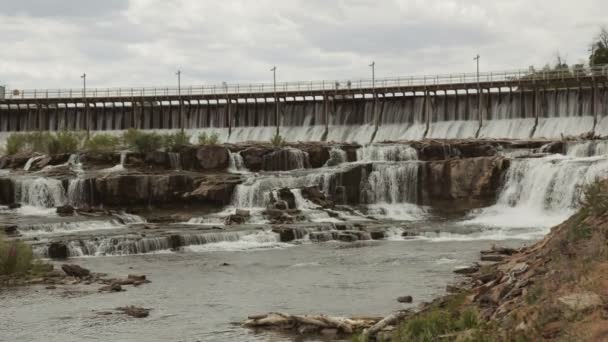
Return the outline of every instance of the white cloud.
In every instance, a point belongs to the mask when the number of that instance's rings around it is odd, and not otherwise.
[[[562,0],[512,1],[452,0],[338,0],[332,1],[310,0],[275,1],[271,0],[150,0],[112,1],[26,0],[16,1],[0,0],[0,31],[2,35],[0,54],[0,83],[18,88],[79,87],[81,73],[87,71],[90,86],[162,86],[175,83],[174,73],[178,68],[183,70],[183,82],[192,84],[228,82],[266,82],[271,79],[270,66],[277,64],[280,80],[352,79],[369,76],[369,61],[376,60],[379,77],[429,73],[465,72],[474,70],[473,55],[482,54],[482,67],[486,70],[525,68],[530,65],[541,65],[552,60],[558,50],[572,64],[586,59],[588,45],[601,24],[608,24],[603,14],[608,11],[608,2],[597,0],[566,1]]]

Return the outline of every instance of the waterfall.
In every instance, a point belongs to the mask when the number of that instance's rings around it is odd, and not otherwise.
[[[371,144],[357,150],[357,161],[401,161],[418,160],[417,150],[408,145],[389,145]]]
[[[310,167],[309,156],[306,152],[293,148],[284,148],[274,152],[264,155],[262,162],[262,169],[268,171],[280,171],[302,169]]]
[[[79,178],[69,180],[69,183],[67,193],[68,203],[74,207],[79,208],[83,207],[89,204],[87,200],[87,194],[86,190],[87,180]]]
[[[316,172],[305,175],[275,175],[259,177],[250,177],[243,183],[236,186],[232,201],[232,205],[237,208],[265,208],[269,200],[269,195],[273,190],[277,190],[283,188],[298,188],[310,186],[317,186],[328,194],[331,183],[336,174],[327,172]]]
[[[593,141],[568,142],[566,146],[566,155],[573,157],[590,157],[595,156],[608,155],[608,141],[602,140],[591,140]]]
[[[119,164],[107,169],[102,170],[102,171],[110,173],[116,172],[120,172],[125,170],[125,166],[124,166],[126,161],[127,153],[126,151],[122,151],[120,155],[120,162]]]
[[[329,151],[330,158],[328,160],[324,166],[329,167],[339,165],[348,161],[347,153],[343,150],[340,148],[336,147],[332,147]]]
[[[42,208],[50,208],[64,205],[67,201],[65,191],[60,180],[40,177],[36,178],[23,177],[14,179],[15,191],[15,202]]]
[[[401,203],[418,203],[418,193],[419,181],[418,177],[419,167],[419,163],[415,162],[406,162],[408,163],[386,164],[374,164],[373,169],[368,179],[369,185],[369,193],[368,197],[370,203],[386,203],[390,204]]]
[[[245,165],[243,158],[240,152],[236,153],[232,152],[230,152],[229,157],[229,166],[228,171],[232,173],[246,173],[249,171],[248,170]]]
[[[608,176],[608,160],[600,157],[582,158],[575,158],[559,155],[553,155],[543,158],[521,159],[513,160],[506,177],[505,183],[496,205],[477,212],[475,217],[468,222],[487,226],[548,227],[558,224],[566,219],[574,213],[578,207],[585,186],[599,178]]]
[[[169,152],[168,155],[170,163],[170,166],[172,170],[182,170],[181,161],[181,157],[179,153],[171,152]]]

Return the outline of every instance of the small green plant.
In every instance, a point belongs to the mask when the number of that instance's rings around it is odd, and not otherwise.
[[[5,147],[6,151],[5,152],[9,155],[13,155],[18,153],[24,151],[27,145],[29,138],[29,134],[25,133],[16,133],[12,134],[7,138]]]
[[[153,132],[148,133],[135,130],[136,129],[130,129],[123,134],[123,140],[126,146],[127,146],[132,150],[136,152],[143,153],[151,152],[155,151],[159,149],[163,146],[163,136]]]
[[[120,144],[120,140],[118,137],[108,134],[96,134],[88,140],[85,144],[85,148],[90,151],[99,153],[102,152],[110,152],[114,151],[118,148]]]
[[[51,136],[46,139],[48,142],[46,153],[51,154],[76,153],[80,147],[86,135],[76,132],[64,131],[60,131],[62,132],[57,132],[55,136]]]
[[[277,147],[281,147],[285,145],[286,144],[286,140],[277,132],[271,139],[270,142],[273,146]]]
[[[33,253],[30,246],[20,241],[5,241],[0,235],[0,274],[3,275],[25,274],[32,268],[33,262]]]
[[[532,305],[537,303],[541,298],[544,292],[543,288],[539,286],[535,286],[530,289],[530,290],[526,295],[525,300],[527,304]]]
[[[208,135],[206,132],[202,132],[204,133],[199,134],[198,141],[200,145],[217,145],[219,141],[219,135],[216,133],[212,133]]]
[[[584,188],[583,195],[581,201],[582,206],[586,209],[590,210],[591,213],[595,215],[603,215],[608,212],[608,192],[604,189],[603,184],[600,180],[596,179],[596,180],[588,185]]]
[[[177,151],[181,147],[186,146],[190,144],[190,135],[189,135],[182,131],[176,133],[170,134],[163,136],[163,146],[166,151]]]

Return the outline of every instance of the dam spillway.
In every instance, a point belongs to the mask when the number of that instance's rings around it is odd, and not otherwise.
[[[599,135],[608,135],[608,91],[606,87],[608,70],[604,67],[583,75],[558,73],[512,74],[490,73],[481,75],[481,79],[465,74],[459,77],[414,79],[380,80],[372,86],[364,81],[352,83],[313,83],[281,84],[276,90],[268,85],[201,89],[185,88],[177,94],[174,89],[156,89],[106,90],[32,91],[10,92],[0,102],[0,137],[12,132],[82,130],[116,132],[132,128],[148,130],[170,130],[185,129],[192,133],[201,132],[217,133],[221,142],[262,141],[270,139],[277,131],[291,141],[328,141],[365,143],[398,140],[470,138],[555,138],[593,132]]]

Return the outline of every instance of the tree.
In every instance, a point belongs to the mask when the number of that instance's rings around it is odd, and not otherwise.
[[[602,27],[599,34],[595,38],[591,48],[590,63],[591,66],[597,65],[608,64],[608,30],[606,27]]]

